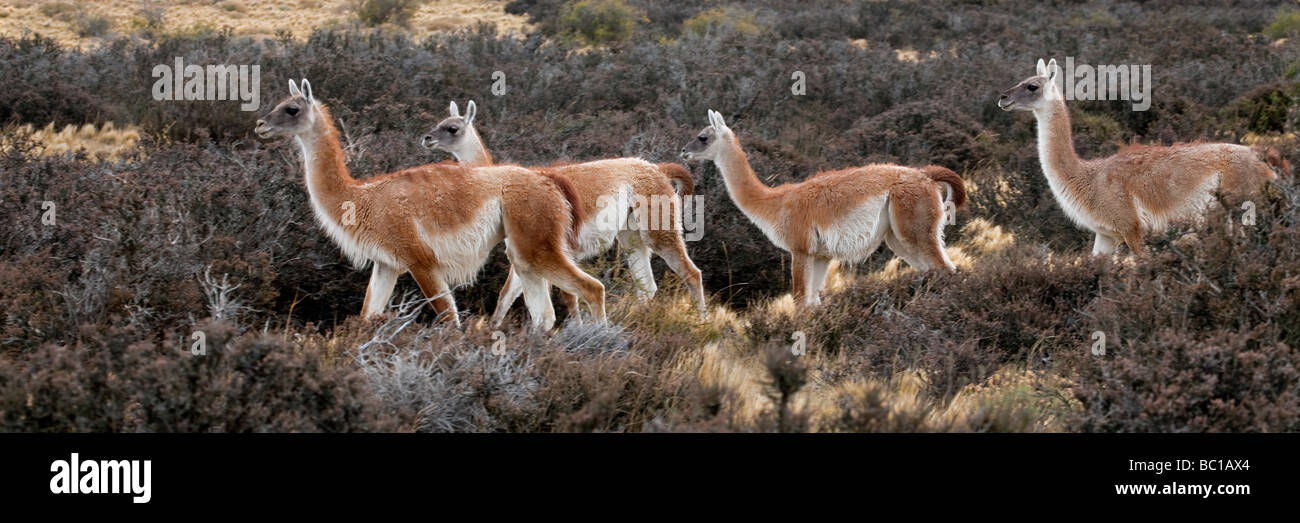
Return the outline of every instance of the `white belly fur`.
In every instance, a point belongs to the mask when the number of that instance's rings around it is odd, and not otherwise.
[[[420,241],[433,252],[438,262],[438,268],[445,280],[451,285],[458,285],[472,283],[493,249],[502,240],[501,205],[500,199],[493,199],[484,203],[469,223],[453,231],[438,230],[434,224],[425,224],[413,220]]]
[[[856,263],[869,257],[879,246],[889,228],[888,209],[888,193],[868,198],[829,227],[813,230],[809,248],[811,254],[837,259],[847,263]]]

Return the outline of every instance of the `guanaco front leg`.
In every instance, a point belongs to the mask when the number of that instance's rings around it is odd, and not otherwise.
[[[806,255],[798,253],[792,253],[791,273],[792,275],[792,296],[796,305],[797,306],[805,303],[807,290],[809,257]]]
[[[814,257],[810,257],[809,266],[809,274],[808,284],[809,286],[807,304],[812,306],[821,305],[820,294],[825,285],[826,280],[830,264],[832,260],[828,258]]]
[[[1119,238],[1114,236],[1108,235],[1098,232],[1095,237],[1092,255],[1097,256],[1113,254],[1119,242]]]
[[[400,272],[394,268],[378,262],[374,262],[370,281],[368,285],[363,303],[363,317],[369,319],[380,315],[386,310]]]

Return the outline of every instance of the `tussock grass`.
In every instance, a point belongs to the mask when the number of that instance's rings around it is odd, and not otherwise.
[[[113,122],[107,122],[99,126],[93,124],[75,125],[66,125],[61,129],[56,129],[53,123],[40,128],[27,123],[6,134],[18,133],[27,135],[40,146],[37,150],[45,155],[60,155],[84,150],[89,158],[110,161],[118,159],[134,149],[141,136],[140,128],[130,125],[119,129]]]

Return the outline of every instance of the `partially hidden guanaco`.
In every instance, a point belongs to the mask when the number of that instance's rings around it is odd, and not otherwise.
[[[1084,160],[1077,155],[1073,145],[1069,113],[1058,80],[1059,70],[1054,59],[1048,64],[1039,59],[1036,74],[1000,94],[998,106],[1005,111],[1030,111],[1036,119],[1039,160],[1053,194],[1067,216],[1078,225],[1094,234],[1093,255],[1110,255],[1122,240],[1135,255],[1144,252],[1144,235],[1161,231],[1174,222],[1202,217],[1217,192],[1240,199],[1257,191],[1267,182],[1278,178],[1274,169],[1289,173],[1290,165],[1273,149],[1259,149],[1227,143],[1193,143],[1168,146],[1128,145],[1109,157]]]
[[[356,266],[373,265],[362,309],[363,316],[371,317],[384,313],[398,277],[408,271],[440,317],[460,325],[450,286],[472,282],[494,247],[504,240],[508,256],[514,266],[535,328],[550,329],[555,319],[549,296],[549,282],[585,301],[596,319],[605,320],[603,284],[576,267],[569,255],[583,221],[582,202],[568,179],[511,165],[474,168],[447,163],[421,166],[359,180],[350,176],[329,109],[313,97],[309,81],[303,80],[300,87],[290,80],[290,95],[257,122],[256,132],[261,138],[290,137],[299,145],[303,157],[306,186],[315,218],[330,238]]]
[[[580,163],[559,164],[541,169],[572,181],[584,205],[583,212],[588,217],[599,216],[613,218],[600,220],[588,219],[581,229],[575,258],[580,261],[593,257],[610,249],[616,240],[625,253],[629,270],[639,287],[638,294],[641,299],[651,299],[658,290],[651,267],[651,254],[657,254],[684,280],[699,311],[704,312],[706,307],[700,272],[687,253],[679,221],[680,205],[655,205],[655,202],[679,201],[680,195],[690,195],[694,185],[689,171],[678,163],[653,164],[638,158],[617,158]],[[493,159],[476,129],[477,104],[470,100],[463,116],[455,102],[451,102],[448,116],[422,138],[423,146],[451,153],[462,166],[493,166]],[[499,327],[520,292],[520,282],[512,268],[500,293],[491,324]],[[651,212],[664,214],[651,221],[638,214]],[[573,315],[572,295],[565,293]]]

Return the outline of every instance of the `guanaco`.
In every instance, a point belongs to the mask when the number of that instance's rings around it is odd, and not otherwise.
[[[1001,93],[997,104],[1005,111],[1031,111],[1036,119],[1039,160],[1053,195],[1068,217],[1080,227],[1095,234],[1092,254],[1111,255],[1122,240],[1135,255],[1144,252],[1144,235],[1161,231],[1172,222],[1201,217],[1217,191],[1231,197],[1243,197],[1256,191],[1266,182],[1277,178],[1274,167],[1288,173],[1291,166],[1273,149],[1263,150],[1227,143],[1193,143],[1168,146],[1131,145],[1122,147],[1115,155],[1085,161],[1077,155],[1073,146],[1069,113],[1058,80],[1058,69],[1054,58],[1048,64],[1039,59],[1036,74]]]
[[[448,163],[422,166],[360,180],[350,177],[329,109],[313,97],[310,83],[304,79],[300,87],[290,80],[290,95],[257,122],[256,132],[261,138],[292,137],[301,149],[305,171],[305,183],[315,217],[326,233],[356,266],[373,265],[362,309],[367,318],[381,314],[386,308],[398,276],[408,271],[440,317],[460,325],[450,286],[472,282],[495,245],[505,240],[508,256],[516,270],[535,329],[549,330],[554,324],[548,281],[586,301],[594,317],[605,320],[603,284],[575,267],[568,253],[581,224],[583,205],[568,179],[513,166],[471,168]]]
[[[719,112],[708,111],[709,124],[681,150],[686,160],[711,160],[719,170],[731,199],[771,242],[792,255],[792,290],[796,303],[817,306],[831,260],[851,263],[867,259],[883,242],[908,264],[921,270],[937,269],[956,270],[944,250],[943,233],[946,211],[960,207],[967,197],[961,177],[949,169],[934,165],[918,168],[886,164],[876,164],[818,173],[801,182],[768,187],[754,173],[735,133],[727,126]]]
[[[612,218],[601,220],[587,220],[579,234],[579,247],[574,257],[581,262],[608,250],[616,240],[626,252],[628,269],[639,286],[638,295],[642,300],[652,298],[657,290],[651,266],[651,253],[658,254],[686,283],[699,311],[704,312],[706,308],[700,272],[688,255],[678,220],[680,205],[656,205],[656,201],[666,203],[692,193],[694,185],[689,171],[678,163],[653,164],[638,158],[618,158],[548,167],[547,171],[571,180],[579,193],[585,215]],[[462,116],[454,100],[449,106],[450,116],[438,123],[422,140],[423,146],[452,154],[461,165],[472,166],[493,165],[493,159],[474,125],[477,113],[476,103],[470,100]],[[512,269],[500,293],[493,319],[493,326],[499,326],[519,295],[520,283]],[[662,212],[661,220],[649,220],[639,214]],[[572,305],[573,296],[567,293],[564,298]]]

